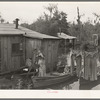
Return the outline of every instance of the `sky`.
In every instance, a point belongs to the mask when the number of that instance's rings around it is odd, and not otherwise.
[[[93,20],[95,19],[95,15],[94,17],[93,13],[98,13],[96,14],[100,15],[100,2],[45,2],[41,1],[43,2],[0,2],[0,11],[3,18],[7,21],[11,23],[17,18],[21,19],[20,20],[20,23],[24,23],[25,22],[30,24],[31,23],[35,21],[36,21],[37,18],[43,14],[43,12],[46,12],[46,9],[43,8],[49,5],[48,4],[52,3],[54,4],[58,4],[58,9],[61,11],[63,11],[68,14],[67,17],[67,21],[70,22],[76,21],[77,17],[77,7],[79,7],[80,13],[80,15],[86,14],[83,16],[82,16],[81,20],[82,22],[86,22],[88,19]]]

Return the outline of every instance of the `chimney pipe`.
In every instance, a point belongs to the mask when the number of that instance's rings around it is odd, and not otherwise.
[[[14,28],[18,29],[18,23],[19,19],[17,17],[16,19],[16,23],[15,21],[16,27]]]

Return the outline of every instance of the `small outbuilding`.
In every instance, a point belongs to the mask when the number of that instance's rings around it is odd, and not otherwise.
[[[34,58],[33,54],[35,49],[40,49],[44,56],[45,56],[47,73],[48,72],[52,71],[56,69],[57,58],[58,52],[59,38],[57,37],[47,35],[37,32],[31,30],[23,27],[22,26],[18,26],[18,23],[14,24],[0,24],[0,73],[8,73],[6,72],[14,71],[21,68],[21,67],[25,66],[26,59],[29,58]]]
[[[56,70],[57,58],[58,52],[59,38],[57,37],[47,35],[43,34],[33,31],[29,30],[25,30],[26,35],[25,33],[24,37],[25,35],[25,41],[26,47],[25,52],[26,50],[26,59],[29,58],[35,58],[34,55],[34,50],[37,49],[41,51],[45,57],[46,62],[46,66],[47,72],[53,72],[51,71]],[[23,30],[25,29],[24,27]]]
[[[65,53],[66,55],[67,51],[68,53],[70,48],[74,49],[74,45],[76,38],[76,37],[68,35],[62,32],[61,33],[57,33],[57,34],[60,39],[59,47],[59,51],[60,55],[62,53]],[[64,52],[62,52],[62,51],[63,51]]]
[[[19,69],[19,68],[24,66],[25,60],[25,44],[23,34],[26,33],[20,30],[15,28],[15,25],[11,24],[0,24],[0,73],[3,73],[13,71]]]

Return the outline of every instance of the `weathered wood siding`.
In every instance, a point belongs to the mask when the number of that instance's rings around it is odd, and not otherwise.
[[[55,40],[51,39],[53,40],[49,39],[40,39],[26,38],[26,60],[28,58],[32,58],[33,56],[33,50],[36,49],[40,49],[44,56],[45,56],[46,64],[47,72],[48,72],[52,71],[56,69],[57,58],[58,48],[59,40]]]
[[[57,40],[53,40],[47,39],[49,40],[43,40],[42,43],[42,47],[41,45],[42,51],[45,57],[46,63],[47,72],[51,72],[56,69],[57,59],[58,51],[58,47],[59,41]]]
[[[22,36],[1,36],[0,39],[1,37],[0,41],[1,39],[1,48],[0,46],[1,50],[1,72],[6,72],[15,70],[23,66],[24,66],[25,61],[24,57],[25,59],[25,51],[24,46],[25,48],[24,44],[25,46],[24,39]],[[15,43],[19,43],[22,42],[23,44],[23,51],[22,55],[12,55],[12,44]]]
[[[33,50],[36,49],[40,49],[41,47],[41,40],[37,39],[27,38],[25,40],[26,47],[26,51],[25,49],[26,53],[26,60],[28,58],[32,58],[33,54]]]

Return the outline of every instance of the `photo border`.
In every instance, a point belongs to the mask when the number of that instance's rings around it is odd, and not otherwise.
[[[83,98],[85,97],[78,97],[80,98],[74,97],[66,98],[68,97],[64,98],[53,98],[55,97],[49,98],[51,97],[47,98],[49,97],[45,98],[33,98],[35,97],[31,98],[21,98],[17,97],[19,98],[6,97],[4,94],[4,97],[0,97],[0,99],[1,100],[88,100],[88,99],[91,100],[97,100],[95,99],[99,100],[100,96],[99,98],[94,97],[96,98],[91,97],[93,98],[89,97],[87,98],[87,97],[84,99]],[[0,0],[0,2],[100,2],[100,0]],[[4,93],[5,90],[1,90],[0,92],[0,96],[2,95],[1,92],[3,91]],[[19,90],[23,92],[25,90]],[[88,92],[91,90],[87,90]],[[80,91],[82,90],[77,90]],[[6,90],[8,91],[10,90]],[[26,91],[28,91],[27,89]],[[47,89],[46,91],[48,91]],[[68,91],[70,91],[69,89]],[[74,89],[73,91],[75,91]],[[93,91],[95,91],[94,89]],[[14,89],[14,91],[15,91],[15,90]],[[31,91],[31,90],[30,89],[30,91]],[[35,89],[35,91],[36,91],[36,90]],[[52,91],[53,91],[53,90],[52,89]],[[54,89],[54,91],[55,91],[55,90]],[[7,93],[8,93],[9,92],[7,92]]]

